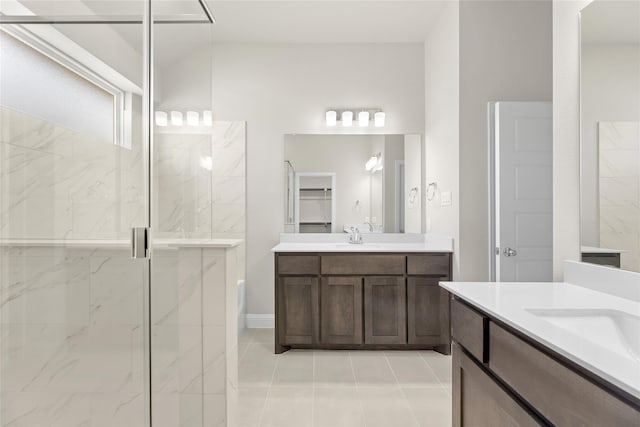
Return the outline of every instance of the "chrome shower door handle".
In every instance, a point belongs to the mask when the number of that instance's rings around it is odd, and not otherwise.
[[[131,229],[131,257],[134,259],[144,259],[148,258],[148,228],[144,227],[135,227]]]
[[[510,257],[517,256],[517,251],[509,247],[508,247],[504,249],[503,253],[506,257]]]

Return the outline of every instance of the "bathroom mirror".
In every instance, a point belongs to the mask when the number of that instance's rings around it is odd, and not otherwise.
[[[349,232],[352,227],[363,233],[423,233],[422,225],[424,168],[423,143],[420,135],[295,135],[285,135],[284,153],[285,219],[285,231],[295,233],[336,233]]]
[[[618,1],[595,0],[581,11],[581,92],[581,239],[583,260],[610,265],[633,271],[640,271],[640,3],[634,0]]]

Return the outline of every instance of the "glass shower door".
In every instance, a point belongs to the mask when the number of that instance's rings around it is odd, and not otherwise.
[[[131,226],[147,226],[144,122],[143,106],[144,68],[143,47],[126,37],[142,39],[142,15],[129,16],[140,23],[114,24],[55,23],[59,15],[43,15],[16,2],[27,23],[31,13],[52,24],[0,24],[0,249],[1,253],[0,284],[0,426],[149,426],[148,355],[145,301],[149,278],[148,259],[132,259],[129,239]]]

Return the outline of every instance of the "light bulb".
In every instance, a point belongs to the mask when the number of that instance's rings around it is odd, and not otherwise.
[[[183,120],[183,116],[182,112],[176,111],[172,111],[170,112],[171,120],[171,124],[174,126],[183,126],[184,122]]]
[[[166,127],[168,124],[168,116],[166,112],[162,111],[156,111],[155,114],[155,121],[157,126]]]
[[[193,127],[198,126],[200,121],[199,118],[199,113],[195,111],[188,111],[186,114],[187,118],[186,120],[188,125]]]
[[[367,111],[362,111],[358,113],[358,122],[360,127],[368,127],[369,125],[369,112]]]
[[[336,126],[337,120],[337,112],[333,110],[331,110],[326,112],[326,125],[330,127],[332,127]]]
[[[348,127],[352,126],[353,122],[353,112],[349,111],[343,111],[341,115],[341,118],[343,127]]]
[[[213,124],[213,118],[212,111],[208,110],[204,110],[206,111],[203,111],[203,124],[208,127],[211,127]]]
[[[383,127],[385,126],[385,122],[386,114],[383,112],[376,112],[374,116],[374,126],[377,127]]]

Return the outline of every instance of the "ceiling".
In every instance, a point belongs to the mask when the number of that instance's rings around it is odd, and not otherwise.
[[[217,21],[213,30],[214,41],[221,42],[275,43],[400,43],[423,42],[432,24],[443,7],[444,1],[357,1],[308,1],[304,0],[284,1],[210,1],[211,8]]]
[[[205,0],[216,20],[216,24],[163,24],[155,26],[155,62],[162,67],[177,61],[192,50],[213,42],[226,43],[417,43],[423,42],[445,3],[453,0],[420,0],[416,1],[394,0],[293,0],[283,1]],[[143,0],[0,0],[1,4],[19,3],[41,16],[113,16],[140,17],[143,10]],[[173,13],[178,15],[203,13],[198,0],[154,0],[153,4],[166,15]],[[142,27],[138,25],[113,25],[113,30],[138,52],[142,52]],[[66,26],[56,26],[84,46],[83,40],[76,39],[77,31],[72,31]],[[83,29],[83,37],[91,37],[87,29]]]

